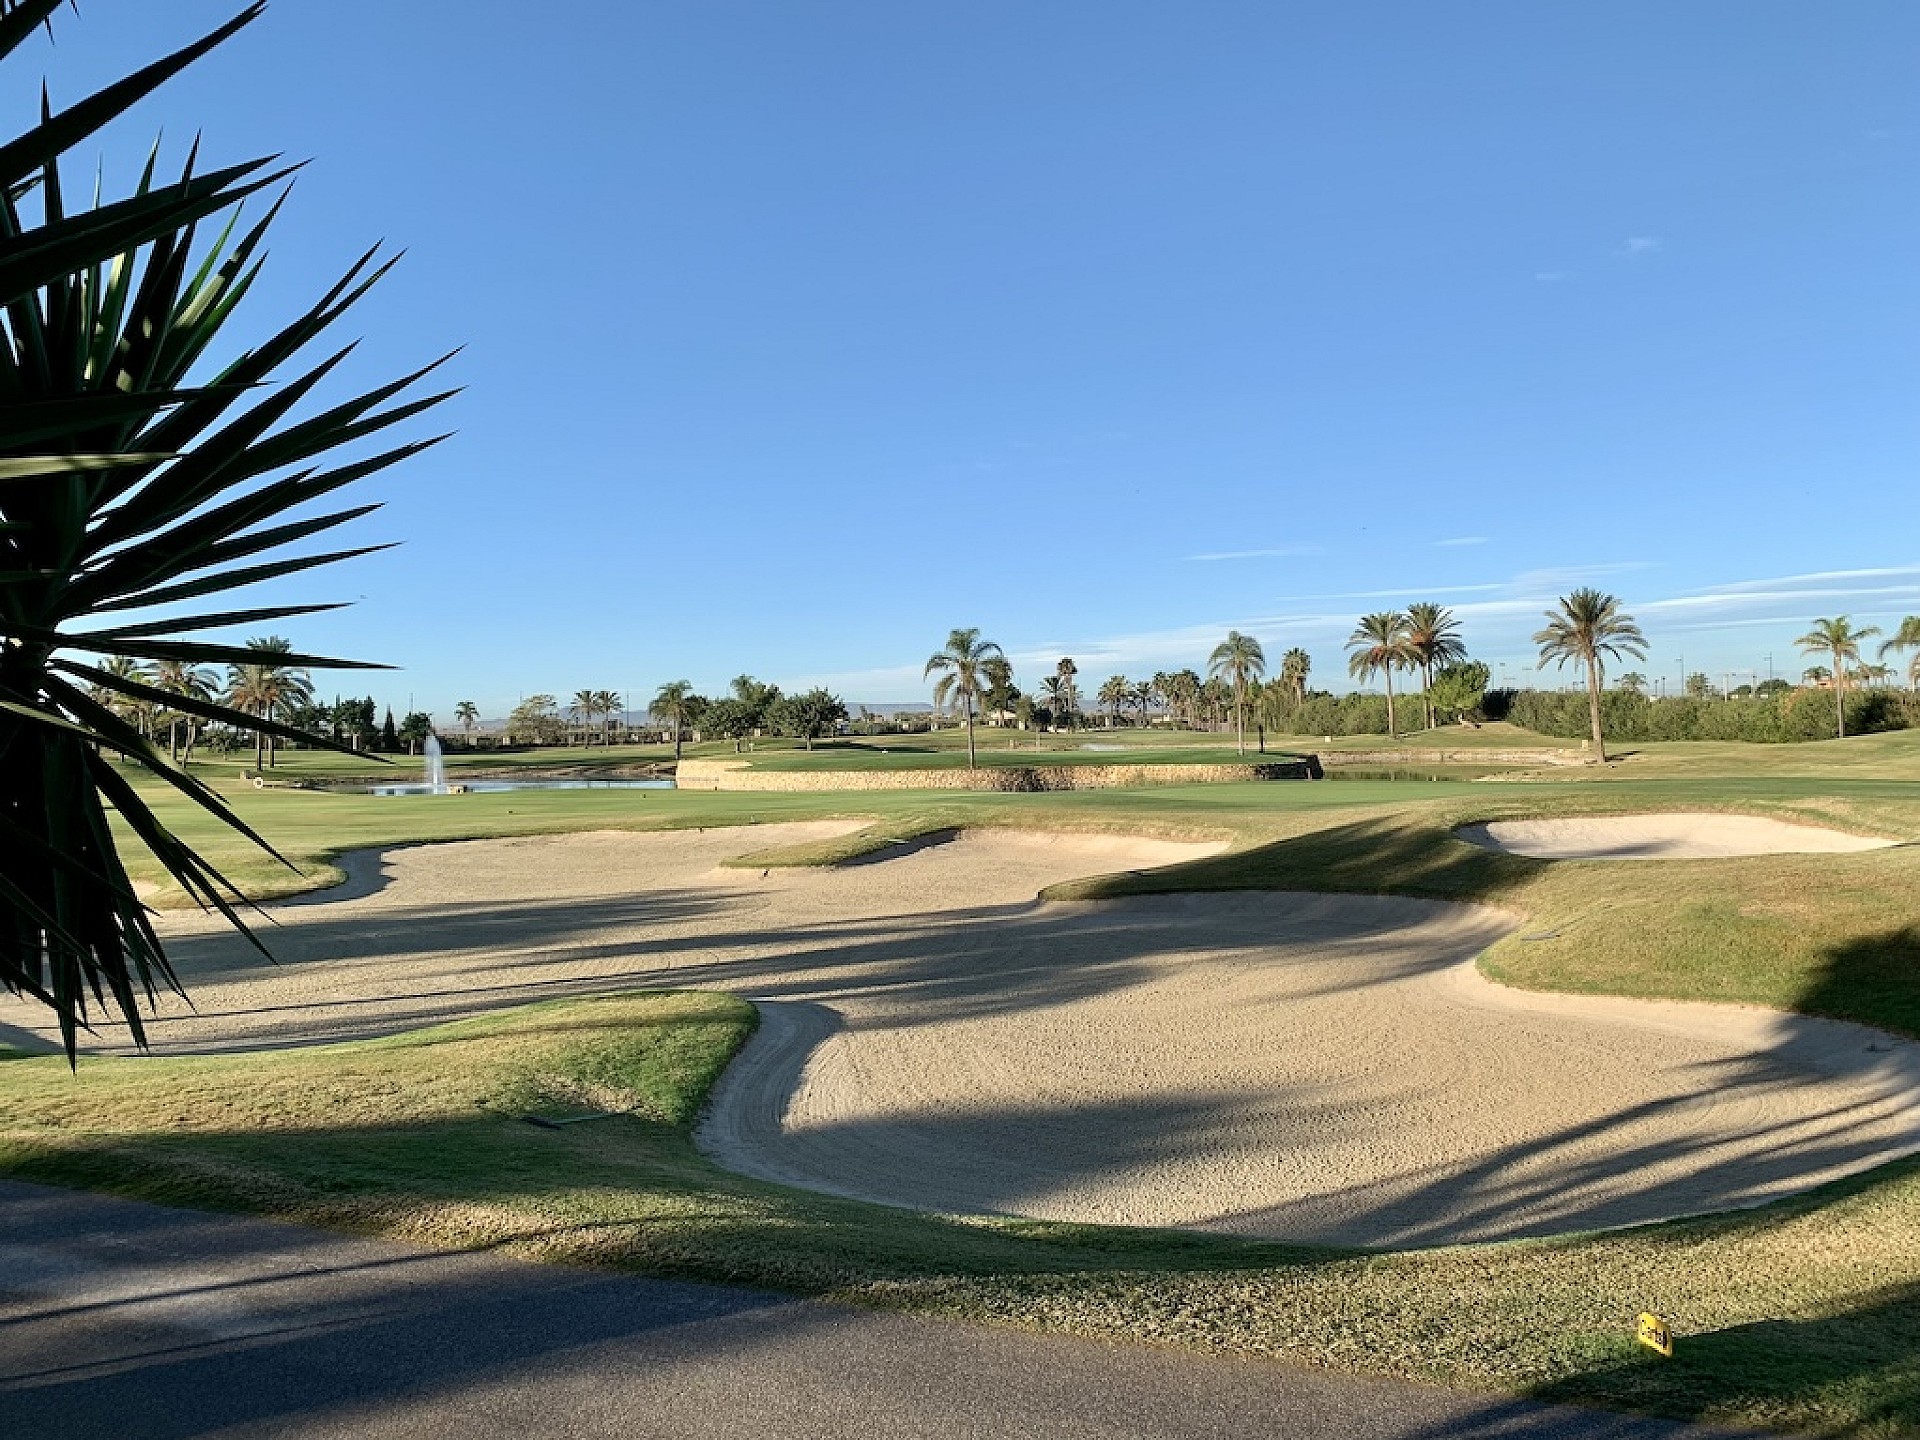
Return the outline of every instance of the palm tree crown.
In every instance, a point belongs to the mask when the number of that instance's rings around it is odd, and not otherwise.
[[[952,629],[945,648],[930,657],[923,671],[923,678],[939,675],[933,689],[934,704],[944,706],[951,700],[958,701],[963,710],[966,733],[969,769],[976,767],[973,726],[974,703],[989,690],[1010,682],[1011,670],[1000,647],[991,641],[981,641],[979,628]]]
[[[1539,668],[1552,661],[1562,666],[1573,660],[1586,665],[1592,739],[1596,761],[1606,761],[1600,707],[1605,657],[1618,659],[1625,655],[1644,662],[1647,641],[1632,617],[1623,611],[1618,598],[1591,588],[1582,588],[1559,600],[1556,609],[1544,612],[1548,624],[1532,637],[1540,652]]]

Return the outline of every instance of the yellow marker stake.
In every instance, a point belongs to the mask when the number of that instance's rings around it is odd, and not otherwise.
[[[1642,1312],[1638,1318],[1637,1336],[1640,1343],[1667,1357],[1671,1357],[1673,1353],[1673,1337],[1671,1329],[1665,1320],[1651,1312]]]

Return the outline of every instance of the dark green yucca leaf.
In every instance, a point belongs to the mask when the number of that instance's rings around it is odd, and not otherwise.
[[[197,174],[197,142],[176,183],[156,183],[152,154],[132,195],[75,209],[60,180],[60,154],[259,14],[256,4],[201,40],[62,111],[43,101],[40,124],[0,147],[0,987],[52,1007],[70,1056],[96,1019],[120,1017],[144,1046],[140,1007],[177,980],[116,847],[109,812],[188,894],[241,927],[239,892],[161,822],[134,776],[145,775],[277,855],[210,787],[160,753],[121,709],[154,704],[195,721],[243,727],[263,736],[320,744],[271,713],[272,693],[255,682],[304,667],[370,668],[365,663],[300,654],[279,640],[241,647],[194,638],[196,630],[271,622],[335,607],[325,604],[240,604],[189,616],[101,625],[100,618],[226,592],[387,547],[372,545],[301,555],[285,548],[370,513],[373,503],[307,516],[290,513],[443,439],[415,439],[322,466],[308,463],[406,422],[447,397],[405,394],[439,363],[303,418],[301,413],[352,348],[340,349],[284,381],[278,375],[392,266],[370,249],[307,312],[221,367],[206,367],[225,323],[258,275],[262,242],[286,195],[242,230],[238,204],[291,172],[263,159]],[[259,715],[70,657],[228,664],[257,687]],[[0,59],[54,14],[58,0],[0,0]],[[212,218],[218,238],[202,245],[194,228]]]

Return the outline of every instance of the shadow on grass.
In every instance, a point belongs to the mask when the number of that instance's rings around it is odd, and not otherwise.
[[[1920,1432],[1920,1282],[1885,1287],[1835,1314],[1807,1319],[1762,1321],[1676,1337],[1674,1357],[1666,1359],[1644,1350],[1530,1391],[1532,1399],[1574,1403],[1627,1405],[1661,1414],[1694,1419],[1734,1412],[1764,1417],[1783,1426],[1829,1434],[1905,1435]]]
[[[1891,1028],[1911,1036],[1920,1036],[1920,926],[1909,925],[1867,935],[1829,949],[1821,966],[1795,1001],[1795,1009],[1807,1013],[1851,1020]]]

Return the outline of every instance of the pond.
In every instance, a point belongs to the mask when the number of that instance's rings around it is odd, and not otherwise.
[[[442,793],[460,786],[468,793],[486,793],[531,790],[638,789],[674,789],[676,783],[671,779],[560,779],[556,780],[456,780],[439,787],[423,782],[368,786],[364,793],[377,796],[417,796]]]

